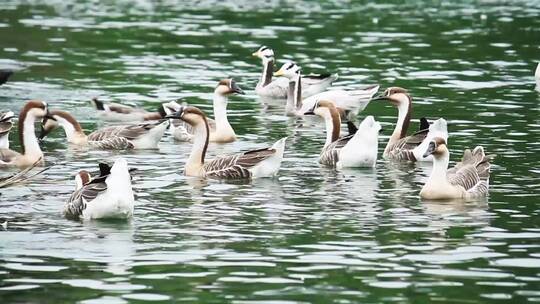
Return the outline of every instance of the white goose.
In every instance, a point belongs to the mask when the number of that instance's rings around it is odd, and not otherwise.
[[[535,74],[536,85],[536,89],[539,93],[540,91],[540,62],[539,62],[536,69]]]
[[[9,133],[13,126],[13,124],[12,120],[14,117],[14,113],[10,111],[6,111],[8,112],[0,112],[0,149],[9,149]]]
[[[0,167],[7,167],[16,166],[20,168],[24,168],[34,166],[36,162],[43,165],[43,154],[40,148],[38,140],[35,134],[35,129],[34,124],[36,120],[45,117],[48,113],[47,105],[45,102],[37,101],[30,101],[25,104],[19,115],[18,124],[18,130],[22,153],[17,152],[9,149],[0,148]]]
[[[79,123],[69,112],[57,110],[53,110],[47,118],[43,119],[40,139],[42,139],[56,127],[61,126],[64,130],[69,143],[81,146],[89,146],[94,148],[103,149],[119,150],[128,149],[156,149],[168,126],[168,119],[163,119],[158,121],[131,125],[106,127],[95,131],[87,136]]]
[[[213,108],[215,120],[207,118],[210,131],[209,142],[226,143],[232,142],[236,140],[236,135],[228,120],[227,114],[228,96],[234,94],[245,94],[233,79],[223,79],[218,84],[214,91],[213,104]],[[171,119],[171,131],[175,139],[181,141],[192,141],[194,137],[194,130],[191,125],[181,120],[175,119]],[[171,114],[180,110],[181,105],[173,101],[165,104],[163,108],[167,114]]]
[[[353,134],[339,138],[341,121],[339,113],[333,102],[324,100],[317,102],[313,109],[305,113],[305,115],[317,115],[323,118],[326,124],[326,141],[319,157],[319,162],[322,164],[339,168],[350,167],[374,167],[377,159],[378,143],[378,134],[381,128],[380,124],[376,121],[373,116],[368,116],[362,121],[357,130],[353,130]]]
[[[379,89],[378,85],[369,86],[363,89],[353,90],[330,90],[322,92],[304,99],[302,93],[302,87],[304,83],[301,73],[301,69],[296,63],[289,61],[282,66],[274,75],[279,76],[284,76],[290,80],[287,95],[286,113],[289,115],[295,115],[300,116],[314,107],[318,100],[329,100],[335,103],[336,107],[340,110],[342,117],[348,112],[354,116],[365,109],[373,96]]]
[[[424,128],[410,136],[406,136],[410,123],[412,112],[412,98],[405,89],[398,87],[389,87],[384,93],[373,100],[384,100],[388,101],[398,108],[398,119],[393,132],[386,146],[382,158],[400,161],[431,161],[431,156],[424,156],[425,149],[431,138],[437,136],[442,137],[447,141],[448,134],[446,121],[443,119],[438,120],[428,128]]]
[[[139,122],[162,119],[166,114],[163,110],[162,106],[160,105],[157,112],[149,112],[143,109],[139,108],[132,107],[116,103],[105,103],[101,101],[96,98],[91,99],[91,103],[95,108],[98,112],[98,115],[104,120],[114,122]]]
[[[131,183],[131,177],[126,160],[122,158],[118,158],[115,162],[112,167],[100,165],[101,172],[99,177],[92,178],[87,171],[80,171],[75,178],[76,182],[76,189],[65,204],[63,212],[64,216],[70,219],[82,220],[86,220],[106,218],[128,218],[133,215],[134,207],[134,196]]]
[[[466,149],[461,162],[456,164],[453,168],[448,169],[449,159],[450,155],[444,139],[436,136],[430,143],[424,155],[433,155],[433,168],[430,176],[420,192],[422,198],[435,200],[440,199],[467,199],[487,196],[489,191],[490,157],[485,155],[484,150],[482,146],[477,146],[472,152]]]
[[[185,176],[206,177],[220,179],[249,179],[253,178],[275,176],[278,172],[282,161],[285,143],[286,138],[279,139],[271,148],[265,148],[227,156],[221,156],[205,163],[205,157],[209,141],[209,129],[205,114],[200,109],[191,106],[181,107],[179,111],[168,116],[168,118],[176,119],[180,119],[190,124],[194,129],[194,137],[192,150],[185,167]]]
[[[266,46],[262,46],[252,55],[261,59],[263,67],[262,74],[254,91],[261,97],[276,98],[283,99],[287,97],[287,91],[289,86],[289,82],[286,78],[280,77],[272,80],[274,65],[274,51]],[[338,79],[338,74],[329,74],[314,75],[316,74],[302,76],[303,85],[302,90],[302,95],[308,97],[314,95],[327,89],[334,81]]]

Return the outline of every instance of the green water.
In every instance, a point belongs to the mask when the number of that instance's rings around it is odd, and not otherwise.
[[[285,135],[290,137],[279,177],[240,184],[192,180],[181,175],[190,145],[176,143],[167,134],[158,151],[118,152],[69,150],[60,131],[42,143],[48,164],[57,164],[30,183],[0,191],[0,222],[9,221],[7,230],[0,228],[0,303],[140,303],[151,301],[194,303],[519,303],[540,301],[540,224],[539,217],[540,151],[539,94],[534,91],[534,70],[540,58],[540,1],[461,1],[457,4],[437,1],[393,1],[387,5],[353,1],[314,2],[256,1],[109,1],[37,1],[7,0],[0,3],[0,67],[18,70],[9,82],[0,88],[0,109],[18,111],[27,99],[41,99],[74,113],[87,131],[103,125],[87,102],[93,96],[152,109],[161,101],[179,98],[210,112],[213,88],[218,80],[231,75],[248,94],[230,99],[228,116],[240,139],[229,145],[210,145],[209,156],[261,147]],[[332,71],[341,75],[335,86],[351,89],[360,84],[380,84],[382,88],[396,85],[409,89],[414,101],[413,117],[446,118],[449,122],[451,159],[457,160],[465,148],[481,145],[496,157],[492,169],[490,197],[482,202],[422,202],[417,194],[430,171],[430,165],[392,164],[381,159],[374,170],[349,170],[338,172],[317,166],[316,160],[323,143],[323,127],[285,116],[283,103],[260,101],[253,91],[262,67],[250,54],[263,44],[274,48],[279,63],[292,58],[307,72]],[[112,161],[116,155],[124,155],[130,164],[139,169],[134,182],[136,205],[133,221],[78,223],[61,218],[61,209],[74,187],[73,174],[82,168],[93,169],[100,160]],[[384,103],[372,102],[360,116],[373,115],[384,125],[379,147],[381,152],[396,120],[397,110]],[[12,147],[18,149],[17,137],[12,134]]]

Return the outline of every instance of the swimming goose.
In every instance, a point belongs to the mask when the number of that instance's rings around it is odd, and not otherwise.
[[[210,131],[209,142],[226,143],[232,142],[236,140],[236,135],[227,118],[227,112],[228,96],[232,94],[245,94],[233,79],[223,79],[218,84],[214,91],[213,106],[215,120],[207,118]],[[182,141],[192,141],[194,137],[194,130],[191,125],[181,120],[175,119],[171,119],[171,131],[175,139]],[[165,104],[163,107],[165,111],[169,115],[180,110],[181,105],[173,101]]]
[[[157,112],[149,112],[145,110],[140,108],[136,108],[116,103],[105,103],[101,101],[96,98],[91,99],[91,103],[96,109],[101,118],[107,121],[128,122],[139,122],[162,119],[166,114],[163,110],[162,106],[160,105]]]
[[[2,85],[6,83],[8,81],[9,77],[11,77],[14,71],[5,69],[4,70],[0,70],[0,85]]]
[[[398,108],[398,119],[393,132],[386,146],[382,158],[400,161],[431,161],[431,158],[424,155],[425,148],[430,139],[426,139],[431,130],[431,138],[434,136],[441,136],[446,140],[448,136],[446,128],[446,122],[444,119],[438,121],[428,128],[419,131],[409,136],[406,136],[410,123],[412,111],[412,98],[405,89],[398,87],[389,87],[384,93],[373,100],[384,100],[388,101]]]
[[[86,171],[80,171],[75,178],[76,182],[76,189],[65,204],[63,213],[66,218],[88,220],[106,218],[128,218],[133,215],[134,207],[134,196],[131,183],[131,177],[126,160],[122,158],[118,158],[108,172],[102,172],[99,176],[94,178]]]
[[[271,147],[260,149],[232,155],[218,157],[205,163],[205,158],[209,140],[209,129],[207,120],[205,115],[200,109],[191,106],[187,106],[167,117],[174,119],[180,119],[190,124],[194,129],[194,135],[192,151],[186,163],[185,170],[185,176],[217,178],[218,179],[248,179],[262,177],[275,176],[278,172],[282,161],[286,137],[279,140]]]
[[[357,129],[353,128],[353,133],[349,135],[340,138],[340,127],[341,121],[339,113],[337,109],[332,101],[320,100],[313,109],[305,113],[305,115],[317,115],[323,117],[326,123],[326,141],[319,157],[319,162],[322,164],[339,168],[350,167],[374,167],[377,159],[378,143],[378,133],[381,128],[380,124],[376,121],[373,116],[367,116],[361,123]]]
[[[430,143],[424,155],[433,155],[433,168],[430,176],[420,192],[421,197],[427,199],[447,199],[464,198],[464,199],[487,196],[489,191],[490,157],[485,155],[484,150],[482,146],[477,146],[472,152],[468,149],[465,151],[461,162],[456,164],[453,168],[448,169],[449,159],[450,155],[444,139],[436,136]]]
[[[374,94],[378,91],[379,87],[378,85],[369,86],[363,89],[346,91],[344,90],[330,90],[322,92],[304,99],[303,98],[301,87],[305,84],[301,75],[301,69],[296,63],[289,61],[282,66],[274,75],[279,76],[284,76],[290,80],[287,95],[286,113],[289,115],[301,115],[313,108],[318,100],[329,100],[335,103],[336,107],[340,110],[342,116],[347,116],[344,112],[349,112],[353,116],[364,110],[369,103]]]
[[[289,81],[283,77],[276,78],[272,81],[274,65],[274,51],[266,46],[262,46],[256,51],[252,55],[261,59],[263,66],[263,71],[255,90],[258,95],[262,97],[276,98],[283,99],[287,97],[287,92],[289,85]],[[314,75],[314,74],[302,76],[303,87],[302,90],[302,95],[306,97],[314,95],[327,89],[334,81],[338,79],[338,74],[329,74]]]
[[[130,125],[106,127],[95,131],[86,136],[79,123],[69,112],[57,110],[53,110],[42,122],[42,127],[40,135],[40,139],[42,139],[55,128],[60,126],[64,129],[68,142],[80,146],[89,146],[94,148],[103,149],[119,150],[128,149],[156,149],[167,128],[168,124],[167,118],[157,121]]]
[[[12,128],[13,124],[12,120],[14,117],[14,113],[10,111],[6,112],[0,112],[0,149],[9,149],[9,133]]]
[[[17,152],[9,149],[4,149],[0,148],[0,167],[5,167],[16,166],[22,168],[32,166],[37,162],[41,165],[43,162],[43,154],[40,148],[38,140],[35,134],[35,129],[34,124],[36,119],[45,117],[48,113],[47,105],[45,102],[37,101],[28,101],[20,112],[18,120],[18,130],[22,153]]]

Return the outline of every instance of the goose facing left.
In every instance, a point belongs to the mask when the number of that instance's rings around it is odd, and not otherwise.
[[[10,149],[0,149],[0,167],[10,167],[15,166],[20,168],[24,168],[32,166],[37,162],[43,165],[43,155],[37,137],[36,137],[34,124],[37,119],[40,119],[48,115],[48,110],[47,103],[40,101],[29,101],[24,106],[19,114],[18,125],[19,138],[21,146],[21,153],[19,153]]]
[[[185,175],[197,177],[206,177],[220,179],[246,179],[275,176],[278,172],[280,168],[285,146],[286,137],[279,140],[271,147],[260,149],[232,155],[220,156],[210,161],[205,161],[209,140],[209,129],[207,120],[205,115],[200,109],[191,106],[181,107],[179,111],[167,116],[173,119],[180,119],[190,124],[194,129],[194,138],[191,152],[185,166]]]
[[[283,77],[272,79],[274,71],[274,51],[270,48],[266,46],[262,46],[256,51],[252,55],[261,59],[263,67],[262,73],[255,89],[255,91],[259,96],[263,97],[283,99],[287,98],[287,92],[289,85],[289,83],[287,79]],[[326,73],[319,75],[314,74],[302,76],[303,85],[302,90],[302,95],[306,97],[312,96],[325,90],[338,78],[337,74]]]
[[[65,203],[63,213],[66,218],[73,219],[87,220],[107,218],[127,218],[132,217],[134,209],[134,196],[132,188],[130,171],[126,159],[120,158],[114,162],[113,167],[105,166],[107,170],[103,170],[103,164],[100,164],[101,172],[99,176],[92,178],[89,172],[82,170],[76,176],[76,189]]]
[[[102,101],[97,98],[92,98],[91,103],[97,111],[99,116],[103,119],[107,121],[116,122],[141,122],[145,121],[158,120],[163,118],[166,114],[163,110],[161,104],[158,108],[156,112],[149,112],[144,109],[140,108],[132,107],[116,103],[106,103]]]
[[[422,198],[435,200],[440,199],[467,199],[487,196],[489,189],[490,165],[490,157],[485,155],[484,150],[482,146],[478,146],[471,151],[467,149],[463,155],[462,161],[458,163],[452,168],[448,169],[450,154],[444,139],[436,136],[430,143],[424,155],[433,155],[433,169],[427,181],[420,192]]]
[[[0,149],[9,149],[9,133],[13,126],[13,123],[14,113],[10,111],[6,111],[8,112],[0,112]]]
[[[81,146],[89,146],[94,148],[103,149],[119,150],[128,149],[156,149],[168,126],[168,120],[164,119],[152,122],[120,126],[113,126],[103,128],[90,133],[87,137],[78,121],[67,111],[53,110],[42,122],[42,127],[40,137],[42,139],[54,129],[60,126],[64,129],[67,139],[69,143]]]
[[[316,115],[320,116],[325,120],[326,126],[326,141],[319,157],[319,163],[337,168],[352,167],[374,167],[376,163],[378,150],[378,134],[381,128],[380,124],[376,121],[373,116],[367,116],[353,133],[346,136],[340,137],[340,128],[341,122],[339,113],[333,102],[324,100],[320,100],[313,109],[305,113],[305,115]]]

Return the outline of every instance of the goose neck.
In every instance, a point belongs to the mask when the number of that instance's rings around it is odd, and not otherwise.
[[[213,106],[214,116],[216,124],[216,130],[223,130],[232,128],[228,120],[227,114],[227,110],[228,100],[227,96],[215,92],[213,102]]]
[[[38,140],[35,134],[35,126],[36,116],[29,112],[25,112],[20,114],[19,121],[19,133],[20,141],[22,149],[22,154],[29,155],[37,157],[41,157],[43,153],[40,148]]]
[[[194,127],[194,134],[193,145],[192,150],[186,164],[186,172],[199,171],[202,167],[204,163],[206,153],[209,141],[209,130],[208,123],[205,117],[203,117],[201,122],[198,122]]]
[[[325,121],[326,129],[326,135],[325,148],[329,145],[339,139],[340,131],[340,125],[341,123],[339,114],[336,108],[332,107],[327,109],[329,110],[323,115]]]
[[[267,60],[262,60],[263,65],[263,69],[258,85],[260,87],[264,87],[271,83],[272,81],[273,72],[274,68],[274,60],[272,59],[265,59]]]

